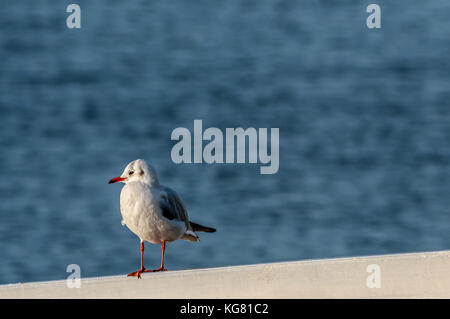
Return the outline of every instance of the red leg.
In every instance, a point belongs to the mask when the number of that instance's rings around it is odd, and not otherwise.
[[[161,245],[162,255],[161,261],[161,265],[160,268],[154,270],[150,270],[153,272],[166,271],[168,270],[164,268],[164,261],[165,249],[166,241],[163,241]]]
[[[139,270],[128,274],[128,278],[130,276],[135,276],[139,278],[141,278],[141,273],[146,271],[146,269],[144,267],[144,243],[142,240],[140,245],[141,257],[141,268]]]

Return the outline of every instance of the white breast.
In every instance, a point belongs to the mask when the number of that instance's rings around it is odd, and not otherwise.
[[[157,244],[162,243],[162,241],[173,241],[181,237],[186,230],[186,226],[184,222],[169,220],[162,216],[159,204],[161,192],[158,188],[150,187],[146,184],[138,182],[132,182],[126,184],[122,189],[120,197],[120,207],[123,220],[127,227],[141,239]]]

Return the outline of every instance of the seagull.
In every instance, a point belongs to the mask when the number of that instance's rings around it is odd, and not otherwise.
[[[141,159],[138,159],[129,163],[126,167],[121,176],[111,179],[108,184],[120,182],[125,184],[121,191],[120,198],[120,207],[122,218],[122,224],[127,226],[140,240],[141,264],[140,269],[127,275],[141,278],[141,273],[148,272],[157,272],[168,270],[164,266],[164,256],[166,243],[181,239],[193,242],[197,242],[200,240],[195,231],[216,232],[214,228],[208,227],[189,221],[185,206],[177,193],[170,188],[162,185],[159,182],[157,174],[154,168]],[[161,245],[162,255],[160,268],[153,270],[147,270],[144,266],[144,241]]]

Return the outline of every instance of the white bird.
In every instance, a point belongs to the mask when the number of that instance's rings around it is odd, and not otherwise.
[[[120,208],[123,220],[122,221],[132,232],[138,236],[140,240],[141,262],[141,268],[137,271],[128,274],[128,276],[137,276],[139,279],[143,272],[167,271],[164,267],[164,255],[166,242],[171,242],[180,239],[196,242],[200,239],[194,231],[215,232],[215,229],[197,224],[189,221],[186,209],[181,199],[175,191],[166,186],[160,185],[155,169],[149,165],[142,159],[138,159],[128,164],[123,172],[121,176],[111,179],[108,184],[119,182],[125,183],[120,195]],[[144,251],[144,240],[154,244],[161,244],[162,253],[161,264],[160,268],[153,270],[145,270],[143,257]]]

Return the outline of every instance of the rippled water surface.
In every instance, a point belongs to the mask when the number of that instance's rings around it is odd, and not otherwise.
[[[0,283],[64,279],[67,264],[80,264],[82,276],[123,274],[139,268],[139,243],[137,237],[120,224],[119,197],[120,185],[107,185],[109,179],[119,175],[129,161],[143,157],[157,168],[161,182],[177,190],[185,202],[192,220],[218,228],[216,234],[201,234],[200,244],[178,241],[167,246],[166,264],[169,270],[306,259],[450,249],[450,111],[450,61],[450,1],[378,1],[382,8],[382,29],[370,30],[365,26],[367,2],[361,1],[295,1],[77,1],[82,9],[82,29],[69,31],[65,25],[67,2],[41,1],[3,1],[0,13]],[[204,127],[278,127],[280,131],[280,169],[276,175],[259,175],[259,165],[227,164],[174,164],[170,157],[172,129],[180,126],[193,130],[193,119],[202,119]],[[148,244],[146,251],[147,268],[159,266],[160,247]]]

